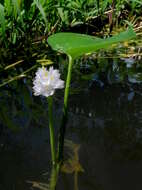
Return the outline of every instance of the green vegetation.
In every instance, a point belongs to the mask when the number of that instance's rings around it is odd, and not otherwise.
[[[41,0],[0,0],[0,58],[1,62],[0,67],[0,72],[3,72],[10,64],[10,68],[14,67],[17,71],[17,66],[18,64],[22,65],[23,72],[30,67],[33,68],[33,63],[37,63],[46,62],[50,59],[50,50],[46,39],[51,35],[58,32],[73,32],[87,34],[104,38],[113,35],[122,31],[126,30],[127,26],[131,24],[137,33],[137,35],[141,35],[141,11],[142,5],[141,1],[137,0],[122,0],[124,1],[116,0],[118,1],[110,0],[87,0],[89,1],[81,0],[63,0],[57,1],[47,0],[49,1]],[[10,82],[16,75],[19,79],[19,72],[13,71],[11,77],[1,82],[6,84]],[[29,65],[23,68],[25,63]],[[11,73],[10,70],[7,71]]]
[[[129,30],[125,32],[121,32],[119,35],[111,37],[112,38],[103,39],[99,38],[95,38],[91,36],[87,35],[78,34],[74,33],[58,33],[49,37],[48,42],[52,47],[54,49],[63,53],[66,53],[67,55],[72,57],[73,59],[78,57],[84,54],[92,53],[96,51],[101,49],[105,49],[116,43],[117,43],[132,39],[132,38],[136,37],[136,35],[134,31],[130,28]]]
[[[131,0],[133,1],[125,0],[121,1],[119,0],[115,1],[111,0],[95,0],[97,1],[91,0],[87,1],[83,0],[64,0],[56,1],[48,0],[50,1],[40,0],[3,0],[0,5],[0,45],[3,47],[9,47],[9,49],[12,44],[18,46],[26,42],[31,42],[46,39],[51,33],[56,32],[67,30],[78,30],[79,26],[83,33],[92,32],[101,32],[101,31],[110,33],[113,27],[119,26],[117,25],[125,26],[129,23],[133,24],[138,27],[141,14],[142,3],[138,0]]]
[[[1,62],[0,67],[0,71],[3,75],[0,81],[0,87],[5,86],[18,79],[25,77],[30,77],[31,80],[33,76],[27,74],[40,65],[46,66],[54,63],[57,58],[57,54],[63,53],[67,55],[70,61],[64,66],[62,71],[65,71],[64,78],[66,81],[64,93],[64,98],[62,118],[58,133],[58,142],[56,139],[53,123],[54,117],[53,110],[53,101],[52,97],[48,97],[48,112],[50,136],[51,153],[52,163],[52,171],[51,178],[55,178],[52,185],[52,179],[50,186],[55,189],[57,178],[63,162],[64,144],[64,139],[68,115],[68,102],[72,72],[74,65],[73,63],[82,56],[85,56],[91,53],[109,48],[116,43],[128,41],[136,37],[136,35],[141,35],[140,31],[142,27],[141,24],[141,12],[142,4],[140,0],[125,0],[121,1],[107,0],[87,0],[62,0],[58,1],[35,0],[3,0],[0,4],[0,58]],[[107,71],[108,67],[114,68],[108,61],[108,66],[104,60],[98,61],[99,67],[88,76],[82,75],[82,78],[93,77],[99,70],[101,66],[102,71]],[[10,129],[15,129],[12,121],[2,115]],[[84,169],[80,167],[77,172]],[[60,62],[56,67],[60,68]],[[78,163],[78,157],[75,162]],[[48,83],[46,90],[49,88]],[[77,69],[76,73],[80,73]],[[4,76],[7,71],[6,77]],[[40,75],[39,78],[43,78]],[[2,78],[8,78],[5,80]],[[53,52],[54,50],[58,52]]]
[[[130,28],[128,31],[122,32],[119,35],[111,37],[106,39],[94,38],[92,36],[79,34],[71,33],[58,33],[53,35],[48,38],[48,42],[53,49],[60,52],[67,54],[69,59],[68,67],[68,71],[66,79],[66,84],[64,94],[64,101],[63,112],[62,121],[60,127],[59,137],[58,141],[57,160],[57,170],[55,167],[55,169],[57,173],[56,177],[58,177],[58,173],[59,171],[60,165],[63,161],[64,143],[64,138],[66,129],[66,125],[68,117],[68,102],[70,86],[72,73],[73,64],[74,60],[82,55],[89,53],[95,52],[97,50],[104,49],[116,43],[125,41],[136,37],[136,35],[134,31]],[[55,150],[55,146],[52,146],[52,141],[54,141],[54,135],[53,135],[49,137],[52,138],[51,143],[52,161],[54,164]],[[52,122],[52,114],[50,114],[50,118]]]
[[[138,0],[125,0],[121,1],[107,0],[87,0],[89,1],[81,0],[63,0],[57,1],[47,0],[49,1],[41,0],[1,0],[0,5],[0,58],[1,62],[0,67],[0,74],[2,74],[0,81],[0,87],[10,83],[15,80],[27,77],[29,72],[30,72],[38,66],[42,64],[45,65],[51,64],[57,59],[55,54],[51,50],[47,42],[48,37],[55,33],[64,32],[73,32],[87,34],[100,37],[98,40],[103,42],[103,38],[110,36],[125,30],[130,25],[132,26],[138,35],[141,35],[141,13],[142,3]],[[66,36],[62,34],[62,41],[66,41]],[[77,55],[74,48],[75,54]]]

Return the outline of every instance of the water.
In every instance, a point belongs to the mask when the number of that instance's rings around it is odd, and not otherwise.
[[[111,60],[106,58],[97,62],[101,65],[96,71],[96,64],[91,64],[86,62],[78,67],[77,62],[73,74],[73,82],[71,88],[71,94],[69,98],[69,117],[65,139],[70,140],[65,143],[65,154],[65,158],[68,159],[68,151],[72,159],[71,165],[65,165],[59,178],[57,186],[57,190],[115,190],[138,190],[142,188],[141,176],[142,164],[142,109],[141,105],[142,99],[141,70],[140,60],[138,61],[116,59]],[[47,103],[45,98],[32,96],[32,85],[30,79],[26,80],[24,79],[2,88],[0,92],[0,162],[0,190],[23,190],[38,189],[32,187],[32,184],[39,187],[41,183],[49,183],[51,167],[48,124]],[[56,139],[59,127],[58,125],[60,121],[63,101],[63,91],[55,93],[54,104]],[[104,61],[107,66],[104,71]],[[123,63],[127,61],[125,67]],[[138,79],[136,75],[139,75]]]

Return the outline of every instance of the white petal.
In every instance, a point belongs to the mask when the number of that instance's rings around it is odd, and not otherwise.
[[[50,66],[49,71],[45,68],[44,67],[42,68],[38,68],[37,73],[36,71],[36,75],[33,81],[33,88],[34,94],[35,96],[42,95],[47,97],[53,95],[55,91],[55,89],[56,89],[60,88],[58,89],[64,88],[64,81],[60,79],[60,75],[59,71],[55,69],[55,71],[52,66],[51,68]]]
[[[64,88],[64,81],[62,80],[58,80],[55,86],[56,90],[57,88],[61,89]]]

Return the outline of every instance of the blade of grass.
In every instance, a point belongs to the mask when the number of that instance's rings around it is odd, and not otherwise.
[[[10,79],[5,81],[1,84],[0,83],[0,87],[2,87],[16,80],[20,79],[24,77],[26,77],[26,75],[22,74],[19,75],[14,77]]]
[[[36,5],[40,12],[43,18],[43,19],[45,22],[46,28],[47,26],[47,21],[46,14],[42,5],[40,1],[41,0],[34,0],[35,5]]]
[[[27,76],[26,75],[26,74],[37,67],[39,65],[35,65],[25,71],[21,73],[21,74],[14,77],[5,81],[1,84],[0,83],[0,87],[2,87],[16,80],[20,79]]]
[[[12,5],[10,0],[5,0],[4,2],[4,6],[8,15],[11,15],[12,9]]]
[[[21,6],[21,1],[19,0],[12,0],[13,5],[14,9],[14,13],[15,19],[19,14],[20,19],[23,25],[23,19],[21,15],[20,4]]]
[[[4,70],[10,69],[11,68],[23,62],[25,60],[22,60],[18,61],[5,67]]]
[[[5,24],[5,20],[4,7],[1,3],[0,5],[0,23],[2,31],[2,35],[4,39],[5,36],[5,32],[6,28]]]

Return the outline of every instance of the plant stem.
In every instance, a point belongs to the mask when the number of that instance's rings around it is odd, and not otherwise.
[[[72,68],[73,60],[71,56],[69,56],[69,61],[68,70],[66,84],[64,96],[64,109],[65,107],[64,111],[66,115],[67,113],[67,109],[68,101],[69,91],[71,79]]]
[[[55,166],[56,166],[56,158],[55,143],[55,136],[54,132],[53,119],[53,98],[54,97],[50,96],[48,98],[48,109],[49,123],[50,137],[51,154],[52,160],[52,165]]]
[[[69,91],[71,79],[71,75],[72,71],[73,60],[71,56],[69,56],[68,72],[67,75],[65,90],[64,97],[64,101],[63,114],[60,128],[59,137],[58,145],[57,160],[59,164],[60,164],[63,159],[64,142],[65,130],[66,130],[67,116],[68,114],[67,109],[68,103]]]

